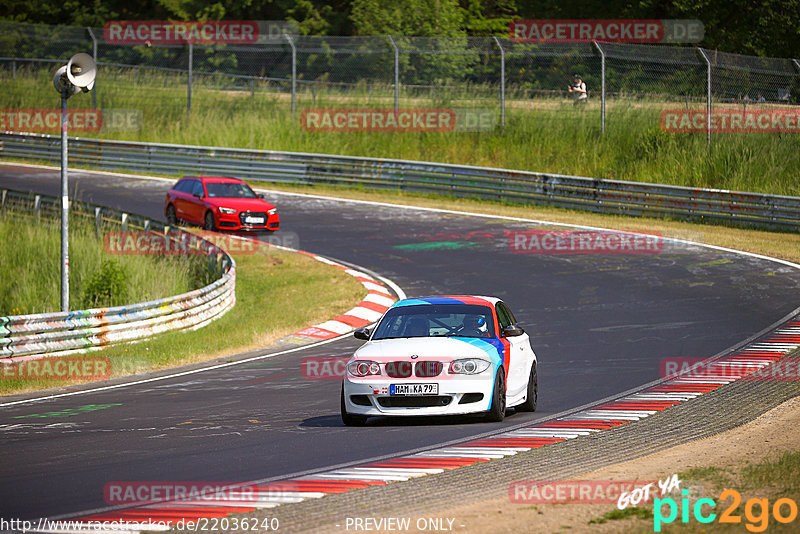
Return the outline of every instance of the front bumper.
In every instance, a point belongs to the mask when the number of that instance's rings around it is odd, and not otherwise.
[[[406,416],[455,415],[484,412],[490,409],[494,382],[494,370],[488,370],[480,374],[456,378],[450,377],[444,380],[416,378],[412,379],[387,379],[387,377],[370,377],[355,379],[349,376],[344,379],[345,406],[348,413],[362,415]],[[391,384],[417,383],[438,384],[438,394],[426,396],[401,396],[389,394]]]
[[[267,214],[263,224],[251,224],[244,221],[248,212],[239,212],[231,214],[216,212],[217,222],[217,227],[221,230],[264,230],[275,231],[279,230],[280,222],[279,213]]]

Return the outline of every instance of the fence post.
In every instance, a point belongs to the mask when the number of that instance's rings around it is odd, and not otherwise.
[[[505,127],[505,56],[504,49],[497,36],[493,36],[496,43],[500,51],[501,65],[500,95],[501,117],[501,127]]]
[[[12,62],[12,79],[15,79],[16,77],[16,59],[13,59]]]
[[[712,102],[711,104],[712,70],[712,64],[709,58],[705,52],[700,46],[698,50],[707,64],[707,115],[706,119],[707,133],[707,144],[710,149],[711,143],[711,110]]]
[[[296,47],[292,39],[288,34],[284,34],[284,36],[288,42],[291,48],[292,52],[292,67],[291,90],[291,108],[292,114],[294,117],[296,110]]]
[[[97,62],[97,40],[91,27],[86,27],[87,30],[92,40],[93,44],[93,59],[96,66]],[[92,103],[93,109],[97,109],[96,98],[97,84],[95,83],[92,89]]]
[[[192,84],[193,72],[193,43],[189,40],[188,53],[188,70],[187,93],[187,112],[191,111]]]
[[[388,35],[391,44],[394,50],[394,87],[395,91],[394,100],[394,104],[395,112],[399,111],[399,50],[392,36]]]
[[[597,41],[593,41],[593,43],[601,55],[601,134],[605,134],[606,105],[606,56],[604,51]]]
[[[38,224],[40,222],[41,214],[41,199],[40,195],[35,195],[34,202],[34,210],[35,220]]]

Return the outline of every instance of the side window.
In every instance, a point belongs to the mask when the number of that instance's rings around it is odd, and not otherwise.
[[[516,325],[518,322],[515,317],[511,311],[508,307],[508,306],[503,303],[500,303],[507,315],[510,320],[510,324],[512,324]]]
[[[181,180],[174,186],[173,190],[179,192],[188,193],[188,190],[187,190],[190,186],[191,180]]]
[[[202,182],[198,181],[195,180],[191,194],[194,195],[199,195],[201,198],[206,196],[205,195],[205,194]]]
[[[513,318],[510,314],[510,312],[506,306],[502,303],[498,302],[496,306],[500,331],[500,335],[502,335],[503,330],[508,326],[512,324]]]

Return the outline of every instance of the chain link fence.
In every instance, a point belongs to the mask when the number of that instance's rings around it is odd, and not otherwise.
[[[201,97],[210,91],[242,97],[271,99],[276,105],[292,112],[321,105],[345,107],[476,107],[496,111],[499,125],[505,125],[506,114],[519,110],[552,111],[553,117],[574,105],[568,87],[578,73],[587,86],[589,98],[580,105],[581,110],[601,131],[618,121],[631,121],[630,110],[652,110],[655,115],[664,108],[724,109],[733,106],[795,106],[800,104],[800,63],[795,59],[753,57],[683,46],[595,43],[564,44],[554,43],[525,44],[495,37],[309,36],[285,36],[284,42],[246,45],[118,45],[105,42],[102,29],[0,22],[0,74],[5,78],[47,78],[73,54],[84,51],[94,56],[102,71],[92,95],[92,107],[147,109],[157,101],[177,119],[185,112],[211,106],[222,115],[244,99],[230,98],[228,103]],[[25,105],[25,98],[3,94],[4,107]]]

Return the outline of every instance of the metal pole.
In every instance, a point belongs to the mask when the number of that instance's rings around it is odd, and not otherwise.
[[[188,70],[187,93],[187,112],[191,111],[192,84],[193,70],[193,43],[189,40],[189,44],[188,53],[189,54],[188,61]]]
[[[395,112],[399,111],[399,50],[392,36],[388,34],[388,37],[394,50],[394,86],[395,90],[394,103]]]
[[[68,130],[67,100],[72,88],[70,87],[61,91],[61,310],[65,312],[69,311],[69,242],[68,233],[69,211],[68,186],[68,173],[67,169],[68,153],[68,140],[67,138]]]
[[[97,63],[97,40],[95,36],[91,27],[86,27],[87,30],[93,42],[93,59],[96,65]],[[97,87],[96,82],[92,89],[92,103],[93,109],[97,109],[96,99],[96,95]]]
[[[501,63],[500,95],[501,117],[501,127],[505,127],[505,58],[504,49],[497,36],[494,36],[494,39],[500,51]]]
[[[593,41],[594,45],[600,53],[601,57],[601,133],[605,134],[606,105],[606,56],[602,48],[597,41]]]
[[[292,39],[288,34],[284,34],[284,36],[289,43],[291,47],[292,51],[292,70],[291,93],[291,108],[292,114],[294,117],[296,110],[296,47]]]
[[[707,144],[710,149],[711,143],[711,105],[712,107],[711,98],[712,76],[712,64],[708,56],[702,48],[698,47],[698,50],[704,59],[707,65],[707,115],[706,119],[707,131]]]

